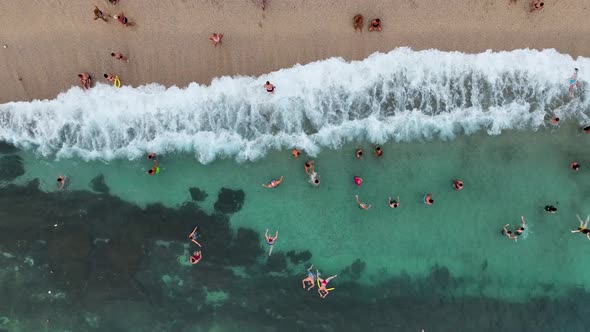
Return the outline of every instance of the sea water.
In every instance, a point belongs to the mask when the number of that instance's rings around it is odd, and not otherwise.
[[[247,330],[358,330],[370,327],[378,331],[508,331],[585,331],[575,320],[587,315],[588,270],[583,260],[588,241],[583,235],[569,233],[578,226],[576,214],[585,219],[589,213],[586,162],[590,138],[579,129],[587,122],[588,105],[583,68],[590,70],[588,58],[575,59],[548,49],[542,52],[526,50],[498,53],[467,54],[400,49],[353,63],[332,59],[270,73],[263,77],[219,78],[209,86],[191,85],[184,89],[151,86],[115,89],[101,84],[86,93],[74,87],[53,100],[0,105],[0,139],[17,146],[26,172],[12,182],[23,186],[37,177],[41,191],[72,201],[77,192],[91,191],[90,182],[101,173],[112,196],[150,211],[155,204],[180,211],[191,198],[188,187],[197,187],[209,195],[197,204],[202,211],[174,235],[139,240],[149,260],[132,273],[162,281],[150,292],[169,295],[160,305],[163,316],[153,315],[153,305],[121,297],[117,301],[132,301],[134,315],[158,317],[158,331],[233,331],[240,325]],[[64,319],[66,309],[60,307],[52,313],[55,323],[43,322],[45,330],[121,329],[143,331],[151,328],[125,324],[112,308],[114,300],[95,303],[94,312],[73,312],[80,320]],[[246,228],[261,236],[254,243],[229,239],[226,245],[213,245],[208,215],[217,215],[215,205],[220,187],[243,191],[246,199],[237,213],[229,215],[230,233]],[[308,294],[299,287],[306,268],[312,263],[325,276],[340,274],[332,283],[336,289],[321,303],[314,289]],[[278,258],[290,251],[310,251],[312,260],[272,267],[262,235],[267,230],[280,233],[272,255]],[[196,224],[202,229],[203,262],[193,267],[185,266],[188,253],[197,248],[185,238]],[[251,244],[266,251],[255,256],[256,264],[224,263],[215,252],[239,256]],[[37,316],[15,311],[0,314],[24,323],[9,325],[22,330],[41,324]],[[518,227],[522,215],[527,223],[526,232],[515,242],[501,235],[502,226]],[[569,98],[567,80],[574,67],[580,68],[581,87]],[[58,232],[67,233],[71,224],[65,211],[51,216]],[[322,183],[312,187],[302,165],[312,159]],[[237,281],[206,280],[219,266],[231,270]],[[117,237],[118,230],[103,231],[92,221],[94,243]],[[151,151],[158,153],[161,173],[153,177],[144,173],[154,164],[144,157]],[[191,324],[192,311],[187,308],[184,317],[171,318],[168,312],[197,305],[202,316]],[[182,294],[204,291],[203,303],[185,303]],[[68,184],[64,193],[55,193],[57,175],[66,175]],[[278,88],[273,95],[266,93],[259,84],[270,79]],[[285,176],[279,188],[268,189],[260,185]],[[142,220],[121,220],[121,232],[135,242],[125,225]],[[359,274],[343,272],[357,260],[362,262]],[[387,203],[389,196],[400,197],[400,207],[392,210]],[[358,316],[350,322],[342,303],[353,307]],[[466,187],[458,192],[451,188],[452,179],[461,179]],[[34,264],[44,271],[53,268],[39,256]],[[479,309],[464,322],[465,304]],[[357,207],[355,195],[372,207],[366,211]],[[421,199],[430,192],[436,203],[427,207]],[[379,143],[385,153],[378,159],[371,151]],[[559,211],[548,215],[542,207],[553,204]],[[578,173],[568,167],[575,160],[583,166]],[[296,160],[289,150],[296,147],[304,152]],[[2,250],[21,259],[25,251]],[[555,115],[562,119],[559,127],[548,123]],[[84,208],[73,208],[84,224]],[[69,305],[89,302],[84,294]],[[364,178],[360,188],[353,183],[354,175]],[[354,154],[359,147],[366,151],[360,161]],[[24,268],[7,260],[5,269]],[[248,313],[252,321],[238,316],[236,309]],[[540,325],[538,315],[555,316]],[[321,325],[308,317],[322,315]],[[197,273],[202,283],[189,281]],[[47,297],[36,305],[50,305]],[[182,293],[170,297],[176,288]]]

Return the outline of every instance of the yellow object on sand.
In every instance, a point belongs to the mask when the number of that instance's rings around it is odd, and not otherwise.
[[[113,84],[116,88],[120,88],[121,86],[121,82],[119,78],[117,77],[119,76],[115,76],[113,83]]]

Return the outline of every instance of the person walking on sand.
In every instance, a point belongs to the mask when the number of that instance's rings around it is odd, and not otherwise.
[[[582,220],[579,215],[576,215],[576,216],[580,223],[579,227],[575,230],[572,230],[571,233],[581,233],[586,235],[588,239],[589,241],[590,239],[590,229],[587,228],[590,220],[590,216],[589,214],[585,221]]]
[[[197,231],[198,226],[196,226],[193,230],[188,236],[191,241],[200,247],[201,247],[200,243],[196,240],[198,236]]]
[[[189,262],[193,265],[199,263],[202,258],[202,254],[200,250],[199,251],[195,251],[189,258]]]
[[[337,275],[334,275],[326,279],[322,279],[320,276],[321,276],[320,272],[316,269],[316,275],[319,282],[319,285],[318,292],[322,298],[324,298],[328,295],[330,291],[334,289],[335,288],[327,288],[328,283],[333,279],[337,277]]]
[[[268,188],[277,188],[275,187],[279,186],[283,179],[283,176],[281,176],[279,180],[272,180],[268,185],[264,184],[262,184],[263,187]]]
[[[265,82],[264,88],[265,88],[267,92],[271,93],[274,92],[275,88],[275,86],[274,85],[269,82],[271,81],[266,81],[266,84]]]
[[[369,31],[380,31],[382,30],[381,23],[380,19],[378,18],[372,20],[370,25],[369,26]]]
[[[111,56],[118,60],[123,60],[121,61],[129,62],[129,59],[125,56],[120,53],[111,53]]]
[[[359,200],[358,195],[355,195],[356,202],[358,203],[360,208],[364,210],[367,210],[371,208],[371,205],[367,205]]]
[[[311,265],[307,270],[307,276],[302,281],[302,286],[304,290],[306,287],[306,283],[309,283],[310,285],[308,289],[307,287],[307,291],[315,287],[317,277],[316,276],[311,270],[313,267],[313,265]]]
[[[392,196],[388,197],[388,204],[390,208],[395,208],[399,207],[400,203],[400,199],[398,195],[396,199],[397,200],[392,200]]]
[[[212,41],[214,45],[215,48],[217,44],[221,44],[222,42],[223,34],[221,33],[214,33],[208,38]]]
[[[581,85],[581,84],[578,80],[578,68],[575,68],[574,72],[570,79],[569,80],[569,95],[570,97],[574,97],[574,88],[576,87],[580,87]]]
[[[57,177],[57,190],[62,190],[64,188],[65,184],[66,177],[62,175],[61,175]]]
[[[357,15],[355,15],[353,19],[353,26],[356,33],[357,28],[360,32],[362,32],[363,22],[363,16],[359,14]]]
[[[95,15],[94,20],[101,19],[105,22],[109,22],[108,21],[106,17],[108,14],[106,15],[96,6],[95,5],[94,14]]]
[[[274,237],[270,236],[268,233],[268,229],[266,229],[265,236],[266,243],[270,246],[268,256],[271,256],[272,251],[275,243],[278,237],[278,229],[276,232]]]
[[[532,0],[530,6],[531,7],[530,12],[539,11],[544,8],[544,3],[540,0]]]
[[[91,88],[91,76],[86,73],[80,73],[78,75],[82,88],[86,90]]]

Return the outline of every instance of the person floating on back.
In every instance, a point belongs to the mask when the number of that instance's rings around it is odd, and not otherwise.
[[[310,270],[314,267],[313,266],[312,264],[307,270],[307,276],[302,281],[302,286],[304,290],[306,287],[306,283],[309,283],[310,285],[308,289],[307,287],[307,291],[308,291],[314,287],[315,287],[317,276]]]
[[[372,20],[369,26],[369,31],[380,31],[382,30],[381,23],[380,19],[378,18]]]
[[[325,298],[333,288],[327,288],[328,283],[333,279],[337,277],[337,275],[332,276],[327,278],[328,279],[323,279],[319,276],[321,276],[320,272],[316,269],[316,274],[319,285],[318,292],[322,298]]]
[[[357,29],[361,31],[362,33],[363,21],[363,16],[359,14],[357,15],[355,15],[353,19],[353,25],[355,32]]]
[[[222,42],[223,34],[221,33],[214,33],[208,38],[212,41],[214,45],[215,48],[217,44],[221,44]]]
[[[123,60],[121,61],[129,62],[129,59],[125,56],[120,53],[111,53],[111,56],[118,60]]]
[[[201,247],[200,243],[196,240],[198,237],[197,229],[198,227],[197,225],[193,230],[188,236],[191,241],[200,247]]]
[[[275,86],[274,85],[269,82],[271,81],[266,81],[266,85],[265,83],[264,88],[265,88],[267,92],[271,93],[274,92],[275,88]]]

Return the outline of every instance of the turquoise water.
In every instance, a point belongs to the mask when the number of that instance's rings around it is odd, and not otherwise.
[[[590,65],[587,58],[574,59],[553,50],[468,54],[400,49],[350,64],[336,58],[274,72],[262,78],[219,78],[210,86],[165,89],[158,85],[116,90],[100,84],[87,93],[73,87],[54,100],[0,104],[0,300],[0,331],[365,331],[587,331],[584,320],[590,313],[589,277],[583,254],[590,243],[583,235],[569,233],[579,225],[575,215],[590,215],[588,157],[590,137],[579,129],[588,123],[588,99],[584,74]],[[325,300],[300,288],[307,267],[312,264],[325,276],[339,274],[329,285],[335,289]],[[187,257],[197,248],[186,236],[198,225],[203,261],[191,267]],[[526,232],[515,243],[499,233],[505,223],[516,229],[523,215],[527,222]],[[567,78],[574,66],[579,67],[581,84],[571,99],[567,94]],[[309,183],[303,164],[312,159],[322,182],[318,188]],[[152,150],[159,154],[161,173],[155,176],[145,175],[153,163],[144,157]],[[263,235],[266,229],[280,235],[269,258]],[[261,91],[258,81],[269,79],[279,87],[274,95]],[[55,180],[58,175],[66,175],[68,187],[58,192]],[[387,203],[388,196],[400,196],[401,206],[392,210]],[[283,176],[284,182],[272,190],[260,185]],[[200,188],[208,197],[193,200],[188,188]],[[454,179],[462,179],[466,188],[456,192],[450,185]],[[432,193],[436,204],[427,207],[421,200],[426,193]],[[373,207],[366,211],[357,206],[354,195]],[[380,159],[371,153],[378,142],[385,153]],[[90,184],[103,175],[103,193]],[[295,146],[304,152],[296,161],[289,152]],[[560,116],[561,127],[550,126],[546,120]],[[358,161],[354,153],[359,146],[365,149],[365,157]],[[557,214],[545,213],[543,206],[557,205]],[[575,160],[583,166],[578,173],[568,167]],[[354,185],[353,176],[363,177],[362,187]]]

